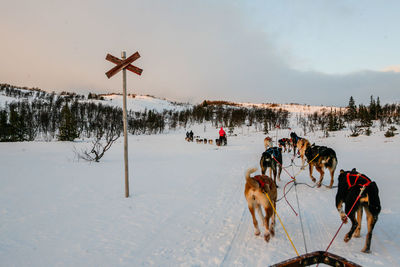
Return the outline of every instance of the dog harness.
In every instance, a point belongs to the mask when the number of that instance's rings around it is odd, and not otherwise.
[[[271,185],[269,180],[266,180],[262,179],[263,175],[257,175],[253,177],[259,184],[262,190],[264,190],[266,184],[268,184],[270,187]]]
[[[357,182],[360,177],[365,179],[366,181],[367,182],[363,184],[359,184],[360,186],[365,187],[369,185],[372,181],[370,179],[359,173],[355,174],[347,173],[347,181],[349,188],[353,187],[353,186],[357,185]],[[354,183],[352,184],[351,185],[350,176],[356,177]]]
[[[270,147],[272,148],[268,148],[265,152],[272,156],[276,158],[279,157],[279,149],[276,147]]]
[[[286,145],[287,144],[285,143],[290,141],[286,138],[281,138],[283,139],[278,140],[279,145],[284,146]]]
[[[262,180],[260,175],[256,175],[255,177],[254,175],[254,178],[259,184],[261,188],[264,188],[265,184],[266,183]]]

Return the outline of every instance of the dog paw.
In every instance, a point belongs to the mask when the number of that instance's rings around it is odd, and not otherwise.
[[[360,231],[358,231],[356,230],[353,235],[353,237],[358,238],[360,238]]]
[[[275,233],[274,229],[270,229],[270,233],[272,237],[276,234]]]
[[[351,239],[347,233],[344,238],[344,242],[346,242],[346,243]]]
[[[317,184],[317,188],[320,188],[321,187],[321,183],[318,182]]]
[[[361,251],[361,252],[366,253],[371,253],[371,250],[369,249],[363,248]]]
[[[315,184],[316,180],[315,178],[311,178],[312,182],[314,182]]]
[[[256,229],[254,234],[257,236],[261,235],[260,234],[260,230]]]
[[[264,236],[265,241],[268,242],[269,242],[271,236],[270,233],[265,233]]]
[[[347,222],[347,217],[345,213],[343,212],[341,213],[340,214],[340,215],[342,222],[346,224]]]

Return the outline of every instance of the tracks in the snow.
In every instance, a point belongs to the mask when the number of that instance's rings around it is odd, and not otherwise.
[[[246,226],[244,223],[246,216],[246,208],[244,208],[242,212],[242,215],[239,223],[237,227],[231,240],[224,257],[220,265],[223,266],[232,266],[231,261],[231,256],[235,254],[236,253],[233,253],[239,249],[238,242],[240,242],[236,240],[243,240],[246,232],[245,230]],[[241,238],[241,239],[238,238],[242,237]]]

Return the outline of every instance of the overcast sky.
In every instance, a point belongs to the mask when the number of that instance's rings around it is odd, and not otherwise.
[[[359,103],[368,104],[370,96],[379,97],[382,103],[400,102],[400,15],[400,1],[358,1],[326,0],[304,1],[230,0],[222,1],[200,0],[167,0],[163,1],[143,0],[110,1],[60,0],[17,0],[1,2],[0,31],[0,82],[29,87],[38,87],[48,91],[74,91],[79,93],[98,92],[121,92],[122,84],[121,73],[108,80],[104,73],[115,65],[105,60],[106,53],[120,57],[122,49],[126,51],[128,56],[138,51],[142,56],[132,64],[144,69],[142,76],[128,72],[128,93],[148,94],[173,100],[197,103],[205,99],[263,103],[267,102],[346,106],[351,95]]]

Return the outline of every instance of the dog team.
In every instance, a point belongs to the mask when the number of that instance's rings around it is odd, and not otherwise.
[[[193,142],[195,137],[196,143],[200,144],[204,143],[205,144],[213,144],[213,139],[201,138],[199,137],[201,136],[192,136],[194,135],[192,131],[192,129],[190,132],[186,132],[186,135],[185,140],[189,142]],[[215,139],[215,144],[218,146],[226,146],[227,144],[227,138],[226,133],[223,128],[222,126],[219,131],[219,138]]]
[[[293,156],[296,157],[296,150],[301,160],[301,169],[305,169],[305,162],[307,161],[309,168],[309,175],[312,181],[320,188],[324,177],[325,170],[328,169],[331,179],[328,188],[332,188],[334,181],[334,174],[338,162],[335,151],[331,148],[324,146],[320,146],[310,143],[307,139],[299,137],[295,132],[290,132],[290,138],[283,138],[278,141],[278,147],[272,145],[272,140],[269,136],[264,139],[265,152],[262,153],[260,161],[261,175],[250,176],[258,169],[251,168],[246,171],[245,178],[246,180],[244,193],[253,222],[256,236],[260,235],[260,231],[255,214],[255,210],[262,219],[263,224],[265,228],[264,239],[268,242],[275,233],[274,229],[275,223],[275,216],[274,211],[276,207],[277,195],[277,189],[276,178],[280,182],[280,177],[283,166],[282,157],[282,150],[290,153],[293,149]],[[366,237],[365,245],[361,252],[369,253],[371,244],[372,232],[377,221],[381,208],[378,188],[375,182],[371,181],[366,175],[359,173],[355,168],[350,171],[341,170],[338,179],[338,190],[336,196],[336,207],[340,214],[342,221],[346,223],[348,217],[351,221],[352,225],[349,232],[345,236],[344,241],[347,242],[353,237],[360,237],[361,221],[364,209],[367,217],[367,225],[368,231]],[[318,181],[313,175],[314,166],[320,175]],[[264,175],[269,168],[269,176]],[[346,206],[343,212],[343,202]]]

